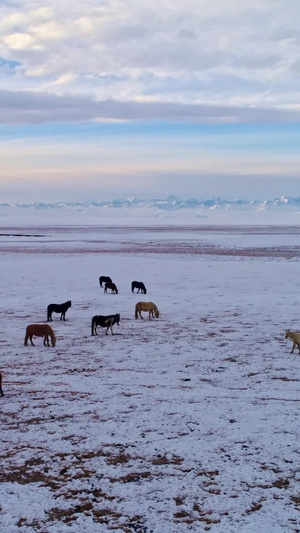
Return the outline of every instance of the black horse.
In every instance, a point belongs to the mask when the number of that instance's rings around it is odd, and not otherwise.
[[[60,304],[52,304],[48,305],[47,310],[47,321],[52,321],[52,314],[53,312],[57,313],[61,313],[60,320],[64,320],[65,322],[65,314],[67,310],[71,307],[71,301],[67,301],[67,302]]]
[[[137,293],[142,292],[140,293],[146,294],[147,292],[146,288],[143,282],[133,281],[131,285],[131,291],[134,292],[134,289],[137,288]]]
[[[4,395],[2,387],[2,374],[0,371],[0,395],[3,396],[4,396]]]
[[[115,324],[119,325],[120,319],[120,314],[116,314],[114,315],[103,316],[101,315],[96,315],[92,318],[91,329],[91,334],[92,336],[97,335],[97,326],[106,327],[106,336],[108,333],[108,329],[110,328],[112,336],[113,335],[114,335],[112,327]]]
[[[99,283],[101,288],[103,286],[102,283],[108,282],[112,283],[112,281],[110,277],[106,276],[100,276],[99,279]]]

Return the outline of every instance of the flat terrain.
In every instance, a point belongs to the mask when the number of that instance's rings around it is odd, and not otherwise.
[[[299,227],[158,227],[154,228],[80,227],[12,227],[0,228],[1,275],[0,284],[0,352],[4,397],[0,398],[1,414],[0,528],[4,533],[80,533],[107,532],[172,533],[209,531],[221,533],[280,532],[300,532],[299,456],[300,356],[297,350],[291,355],[291,341],[285,339],[285,329],[300,330]],[[55,313],[51,324],[57,337],[57,347],[44,347],[41,338],[34,339],[35,346],[24,347],[25,328],[28,324],[46,322],[46,305],[73,300],[64,323]],[[98,337],[90,336],[92,315],[121,313],[120,327],[114,326],[114,337],[99,328]],[[162,314],[157,320],[134,320],[134,307],[138,300],[154,301]],[[97,281],[100,275],[110,276],[119,288],[119,295],[104,294]],[[143,281],[148,289],[147,295],[131,294],[131,280]]]

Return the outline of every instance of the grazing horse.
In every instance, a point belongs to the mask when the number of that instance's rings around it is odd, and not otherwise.
[[[49,304],[47,308],[47,321],[52,321],[52,314],[53,312],[57,313],[61,313],[60,320],[64,320],[65,322],[65,314],[67,310],[71,307],[71,301],[67,301],[67,302],[60,304]]]
[[[139,315],[143,320],[143,317],[140,311],[144,311],[149,312],[149,319],[154,318],[154,315],[157,319],[159,316],[159,311],[156,305],[152,302],[138,302],[135,307],[135,319],[137,319]]]
[[[116,314],[114,315],[103,316],[101,315],[96,315],[92,318],[91,329],[91,334],[92,336],[97,335],[97,326],[106,327],[106,336],[108,333],[108,329],[110,328],[112,336],[113,335],[114,335],[112,327],[115,324],[119,325],[120,319],[120,314]]]
[[[56,338],[54,333],[51,327],[47,324],[30,324],[32,325],[28,325],[26,329],[26,333],[24,341],[24,345],[27,346],[27,342],[29,338],[31,345],[35,346],[32,340],[33,336],[37,337],[41,337],[45,338],[43,342],[44,346],[50,346],[49,341],[49,336],[51,339],[51,343],[52,347],[55,347],[56,343]]]
[[[100,275],[99,280],[100,287],[104,286],[101,284],[107,282],[112,283],[112,281],[110,277],[106,276],[101,276]]]
[[[295,347],[297,346],[300,354],[300,332],[295,332],[288,330],[286,330],[285,334],[285,338],[290,338],[293,342],[293,344],[292,349],[290,353],[293,353]]]
[[[4,395],[2,387],[2,374],[0,371],[0,395],[3,396],[4,396]]]
[[[134,292],[134,289],[137,288],[137,293],[142,292],[140,293],[146,294],[147,292],[146,288],[143,282],[133,281],[131,285],[131,291]]]
[[[106,282],[105,284],[104,293],[107,293],[107,289],[110,289],[112,294],[115,293],[113,294],[118,294],[118,290],[115,284],[111,282]]]

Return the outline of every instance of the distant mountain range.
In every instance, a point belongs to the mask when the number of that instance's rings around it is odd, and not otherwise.
[[[72,202],[44,203],[45,202],[27,203],[18,203],[14,204],[6,203],[0,203],[0,207],[4,207],[34,209],[66,209],[111,208],[127,208],[131,209],[142,208],[156,208],[159,210],[169,211],[200,208],[213,210],[214,209],[236,210],[237,209],[258,211],[263,210],[273,210],[277,208],[281,210],[286,209],[290,211],[300,211],[300,197],[288,197],[284,196],[270,200],[258,201],[260,200],[247,200],[241,199],[229,200],[218,198],[209,198],[197,199],[193,198],[186,200],[182,200],[175,196],[169,196],[164,199],[150,199],[146,200],[136,198],[116,199],[112,201]]]

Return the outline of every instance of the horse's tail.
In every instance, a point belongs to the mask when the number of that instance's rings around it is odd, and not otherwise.
[[[131,287],[131,292],[134,292],[134,282],[132,282]]]
[[[135,319],[139,318],[138,317],[138,304],[136,304],[135,309]]]
[[[24,346],[27,346],[27,343],[29,336],[27,333],[27,330],[25,335],[24,342]]]
[[[94,331],[95,317],[92,318],[91,327],[91,335],[94,336]]]
[[[101,288],[102,286],[102,281],[101,277],[99,277],[99,282]]]

